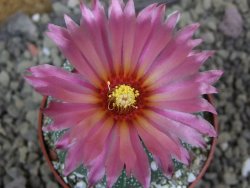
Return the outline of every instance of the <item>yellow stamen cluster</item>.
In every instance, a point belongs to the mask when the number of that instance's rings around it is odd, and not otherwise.
[[[123,85],[116,86],[111,92],[108,96],[109,98],[109,110],[118,109],[118,111],[123,111],[129,109],[130,107],[137,108],[135,105],[136,103],[136,99],[139,95],[139,91],[135,89],[128,85],[122,84]],[[108,81],[108,85],[109,87],[109,83]]]

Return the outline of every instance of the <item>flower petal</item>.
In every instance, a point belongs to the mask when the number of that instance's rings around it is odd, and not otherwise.
[[[68,176],[74,170],[79,166],[82,164],[82,154],[81,149],[82,151],[82,146],[81,142],[77,142],[75,143],[69,147],[66,155],[65,162],[65,167],[63,172],[64,176]]]
[[[164,10],[164,6],[157,8],[159,9],[156,13],[156,19],[154,23],[153,21],[153,29],[151,34],[144,48],[138,63],[137,66],[136,70],[140,71],[136,74],[140,77],[144,74],[163,50],[169,42],[171,40],[173,28],[169,28],[169,24],[163,24],[161,18],[161,14]]]
[[[118,0],[112,0],[112,1],[109,12],[109,35],[111,51],[113,62],[116,74],[120,74],[119,73],[123,67],[122,58],[123,34],[124,36],[124,16],[123,11],[121,5]]]
[[[87,101],[91,103],[91,101],[93,102],[97,102],[99,99],[92,95],[81,93],[77,93],[73,91],[73,92],[66,87],[66,84],[65,86],[56,84],[58,85],[53,84],[51,78],[39,78],[31,76],[25,76],[26,81],[35,88],[35,90],[43,95],[47,96],[51,96],[57,99],[62,100],[66,102],[77,103],[85,102]]]
[[[208,71],[197,74],[190,78],[189,79],[194,81],[197,82],[205,83],[209,84],[213,84],[222,76],[223,72],[224,71],[218,70],[212,70]]]
[[[136,179],[141,183],[144,188],[149,188],[150,184],[151,171],[150,170],[148,158],[142,146],[142,144],[137,133],[136,129],[132,127],[133,125],[129,127],[130,131],[130,136],[132,144],[133,142],[133,146],[136,156],[136,165],[133,166],[132,172]],[[128,155],[127,157],[129,157]]]
[[[52,28],[54,29],[49,32],[47,32],[47,34],[56,44],[60,49],[64,55],[69,61],[86,80],[89,80],[89,82],[96,86],[100,86],[100,78],[99,76],[82,55],[78,49],[78,48],[72,41],[69,34],[65,30],[61,29],[59,33],[57,29]]]
[[[191,80],[184,80],[176,83],[172,83],[167,85],[167,86],[154,90],[151,96],[147,97],[148,100],[153,102],[160,101],[165,101],[180,100],[191,99],[196,98],[204,94],[206,94],[217,93],[217,89],[212,86],[205,83],[195,82]]]
[[[32,74],[33,76],[38,77],[42,77],[53,76],[57,78],[63,79],[69,82],[77,84],[81,89],[86,88],[84,89],[94,90],[96,89],[91,83],[87,82],[83,76],[77,73],[75,73],[69,72],[61,68],[56,67],[48,64],[42,64],[44,65],[40,65],[32,67],[28,69],[27,68],[27,72]]]
[[[69,17],[66,17],[67,28],[70,35],[71,40],[73,41],[80,53],[83,57],[85,61],[87,66],[99,76],[102,80],[106,80],[107,78],[107,68],[103,62],[102,62],[101,58],[98,53],[94,46],[93,41],[91,41],[92,37],[91,36],[94,29],[96,33],[97,31],[98,33],[95,23],[91,20],[93,20],[93,14],[84,5],[83,11],[84,11],[88,12],[84,14],[85,26],[81,25],[78,27],[71,27],[70,23],[73,22]]]
[[[202,42],[200,39],[192,40],[191,39],[192,36],[197,29],[198,28],[198,24],[195,24],[188,26],[179,32],[175,38],[170,42],[168,44],[165,49],[148,69],[145,73],[144,77],[145,81],[144,85],[148,85],[152,84],[172,69],[176,67],[183,62],[188,55],[191,51],[191,50]]]
[[[88,186],[90,187],[92,186],[102,179],[105,174],[105,164],[106,158],[110,148],[110,145],[112,134],[110,134],[106,142],[105,146],[102,151],[100,155],[98,155],[98,157],[93,160],[88,164],[89,168],[88,179]]]
[[[105,173],[105,168],[103,163],[103,159],[99,159],[99,161],[96,161],[95,159],[95,164],[93,166],[89,167],[88,180],[88,186],[90,187],[94,185],[98,182],[104,177]],[[103,156],[102,158],[104,158]]]
[[[131,141],[129,130],[129,126],[132,126],[128,124],[129,123],[124,121],[120,123],[116,126],[119,126],[120,144],[120,157],[121,161],[125,164],[126,168],[127,175],[130,176],[133,168],[136,164],[136,155],[132,145],[133,144]],[[129,158],[128,156],[129,153]]]
[[[107,184],[107,188],[111,188],[117,180],[121,173],[124,165],[121,161],[119,157],[116,156],[119,156],[119,127],[116,125],[115,124],[113,131],[112,129],[111,136],[110,147],[105,164],[106,168]]]
[[[172,31],[174,29],[180,18],[180,13],[178,11],[174,11],[174,12],[168,15],[166,24],[168,28],[170,28]]]
[[[174,121],[152,111],[144,111],[145,115],[149,120],[154,127],[168,135],[171,134],[171,135],[175,135],[181,140],[193,146],[200,147],[202,147],[203,148],[205,144],[204,140],[200,133],[194,129],[186,125],[176,121]]]
[[[133,0],[129,0],[124,10],[124,28],[126,32],[124,32],[123,45],[123,66],[125,75],[126,75],[130,72],[130,68],[131,66],[133,49],[135,38],[136,20],[135,9]]]
[[[49,124],[51,125],[45,126],[43,127],[43,131],[57,131],[74,127],[75,126],[82,121],[86,120],[87,118],[88,117],[93,114],[94,111],[95,113],[95,110],[87,110],[89,111],[78,112],[74,112],[63,114],[59,114],[55,116],[53,116],[53,123]]]
[[[164,110],[156,108],[152,108],[152,110],[161,115],[168,118],[178,122],[180,122],[190,127],[195,129],[201,133],[204,134],[206,134],[212,137],[216,137],[217,135],[217,134],[213,126],[208,122],[204,119],[202,117],[186,113],[170,110]]]
[[[109,118],[104,121],[103,121],[102,125],[99,126],[99,129],[94,132],[88,134],[85,145],[84,149],[85,157],[85,163],[89,163],[87,162],[95,158],[100,154],[104,147],[106,141],[114,125],[114,122],[112,118]]]
[[[157,106],[158,108],[174,110],[187,113],[194,113],[198,112],[207,111],[212,113],[217,114],[215,108],[206,100],[202,98],[193,98],[195,99],[179,100],[169,100],[157,102],[153,102],[148,104],[150,106]]]
[[[170,153],[168,149],[166,149],[166,145],[167,146],[165,142],[160,141],[150,134],[150,132],[144,129],[143,126],[139,125],[140,124],[135,124],[136,130],[137,128],[138,133],[142,139],[146,146],[153,155],[157,157],[158,160],[155,161],[158,162],[158,166],[162,167],[162,169],[166,176],[170,176],[173,172],[173,163],[171,158]],[[161,133],[159,130],[160,134],[162,134],[164,133]],[[136,122],[139,123],[141,122]],[[157,135],[158,137],[158,134]]]
[[[169,137],[163,133],[152,126],[147,120],[142,117],[140,117],[136,119],[136,124],[137,122],[136,128],[140,136],[142,136],[142,138],[145,143],[152,139],[152,138],[156,140],[156,142],[160,143],[161,147],[165,148],[164,149],[164,152],[167,151],[172,154],[176,156],[180,156],[181,152],[180,153],[180,149],[176,143]],[[148,136],[143,139],[143,135],[145,135],[146,134],[141,135],[142,132],[147,133]]]
[[[70,113],[84,112],[95,109],[99,106],[95,104],[83,103],[78,104],[76,103],[65,103],[52,101],[52,102],[49,103],[49,107],[44,110],[43,111],[43,112],[45,115],[53,118],[54,117],[64,115]]]
[[[137,17],[136,21],[135,38],[136,39],[134,42],[133,51],[131,61],[129,65],[130,69],[130,74],[132,74],[138,62],[139,58],[148,39],[153,28],[152,18],[153,16],[154,10],[156,6],[156,4],[152,4],[154,5],[151,5],[142,10]]]
[[[71,148],[70,131],[65,132],[57,141],[56,140],[55,147],[58,149],[68,149],[70,146]]]
[[[149,85],[148,88],[153,89],[167,85],[170,82],[175,80],[175,81],[186,77],[194,74],[198,72],[200,67],[207,59],[213,55],[213,52],[211,51],[204,51],[200,53],[196,53],[188,56],[182,63],[171,70],[166,71],[164,75],[157,80],[154,84]]]
[[[114,66],[112,60],[111,51],[109,43],[108,30],[108,20],[107,20],[104,8],[99,1],[94,2],[94,6],[93,11],[94,19],[98,28],[96,32],[95,30],[92,34],[93,34],[93,38],[92,40],[94,43],[96,49],[102,58],[102,62],[103,60],[104,64],[107,64],[110,72],[113,73],[114,73]],[[94,37],[94,35],[97,35],[97,37]]]

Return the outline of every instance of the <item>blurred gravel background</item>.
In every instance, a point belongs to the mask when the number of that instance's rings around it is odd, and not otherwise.
[[[68,13],[77,21],[81,15],[78,6],[78,0],[53,0],[53,7],[54,12],[50,14],[36,14],[31,17],[21,13],[16,14],[5,24],[0,27],[0,143],[0,187],[13,188],[21,188],[25,187],[38,188],[42,187],[51,188],[59,187],[52,177],[41,153],[37,140],[37,120],[38,108],[42,97],[34,92],[24,81],[22,77],[26,68],[39,64],[50,63],[60,66],[64,60],[57,48],[44,34],[48,21],[63,26],[63,14]],[[169,11],[179,9],[182,13],[182,17],[178,26],[182,26],[195,21],[202,23],[197,36],[204,38],[202,49],[213,49],[217,51],[216,56],[205,65],[205,69],[223,69],[225,74],[218,84],[220,94],[216,96],[216,102],[219,114],[220,126],[220,133],[218,145],[213,162],[199,187],[212,188],[250,188],[250,128],[249,124],[250,112],[250,0],[181,0],[177,1],[171,0],[177,3],[169,6]],[[145,1],[136,1],[137,7],[145,6]]]

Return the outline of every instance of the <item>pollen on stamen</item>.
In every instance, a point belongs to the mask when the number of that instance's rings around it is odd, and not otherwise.
[[[139,91],[129,85],[123,84],[115,86],[113,89],[111,89],[109,80],[107,83],[109,91],[108,96],[108,109],[111,110],[115,110],[119,113],[125,113],[129,111],[130,111],[131,108],[137,109],[138,107],[136,106],[137,100],[140,94],[139,95]]]

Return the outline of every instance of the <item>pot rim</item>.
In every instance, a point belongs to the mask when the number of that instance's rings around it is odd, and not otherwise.
[[[63,188],[70,188],[69,186],[63,179],[55,169],[52,163],[52,161],[49,152],[46,147],[45,145],[45,141],[44,141],[42,128],[43,124],[43,116],[44,116],[42,112],[46,105],[47,98],[49,97],[45,96],[44,96],[40,106],[38,121],[38,138],[39,144],[41,148],[42,152],[49,167],[55,178],[58,182]],[[214,156],[216,146],[218,137],[214,137],[212,141],[211,147],[206,161],[197,177],[196,178],[191,184],[189,184],[188,188],[194,188],[199,182],[205,174],[207,170],[211,163]],[[212,124],[214,127],[218,135],[219,129],[218,120],[218,116],[214,114],[212,114]],[[209,95],[205,95],[205,96],[210,103],[213,104],[214,104],[214,99],[212,95],[210,93]]]

